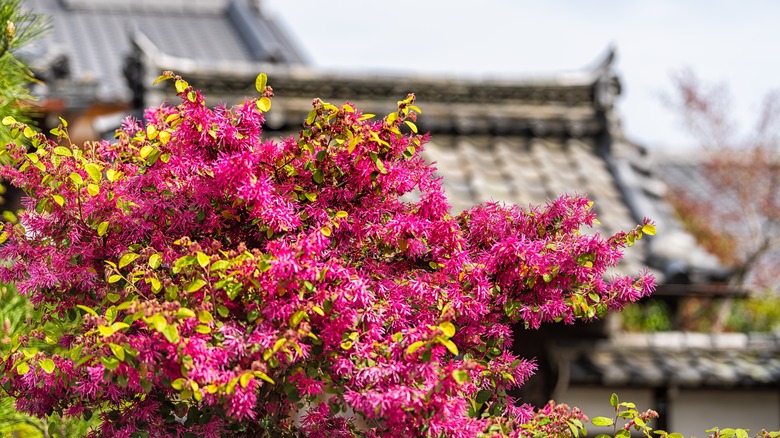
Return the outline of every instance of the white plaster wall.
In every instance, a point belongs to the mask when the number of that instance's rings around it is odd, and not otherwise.
[[[748,391],[740,389],[735,389],[730,391],[700,390],[680,390],[670,398],[670,418],[669,429],[687,436],[705,437],[709,435],[705,431],[715,426],[722,428],[730,427],[750,428],[750,436],[755,436],[763,427],[770,431],[780,429],[780,391],[774,390],[758,390]]]
[[[556,401],[580,408],[590,419],[599,416],[614,418],[615,415],[614,410],[610,405],[610,397],[612,393],[616,393],[621,402],[632,402],[636,404],[638,410],[642,412],[653,407],[653,394],[651,390],[644,390],[621,388],[595,387],[575,387],[566,389],[562,394],[556,395]],[[611,435],[612,428],[600,428],[590,425],[587,428],[589,437],[593,437],[600,433],[606,433]]]

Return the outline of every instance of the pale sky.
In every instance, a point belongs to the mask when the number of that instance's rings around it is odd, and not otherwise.
[[[568,0],[499,0],[465,1],[400,0],[388,1],[364,0],[261,0],[265,11],[280,22],[292,35],[313,66],[329,71],[370,72],[454,76],[523,78],[584,69],[600,59],[612,43],[618,50],[616,69],[623,85],[623,93],[618,103],[625,130],[631,139],[650,148],[687,148],[694,144],[678,120],[662,102],[660,94],[672,92],[670,74],[689,67],[705,82],[728,84],[741,126],[749,127],[765,93],[780,86],[780,2],[765,0],[748,1],[704,0],[675,1],[671,0],[646,1],[616,0],[586,1]]]

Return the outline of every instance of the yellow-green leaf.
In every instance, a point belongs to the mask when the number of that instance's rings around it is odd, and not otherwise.
[[[121,280],[122,278],[122,276],[118,274],[114,274],[108,277],[108,283],[115,283]]]
[[[447,338],[450,338],[455,335],[456,331],[456,327],[451,322],[447,321],[440,323],[439,327]]]
[[[275,384],[274,380],[272,379],[266,374],[260,371],[254,371],[253,374],[254,375],[259,378],[271,384]]]
[[[320,229],[320,231],[323,235],[327,237],[331,236],[331,229],[328,227],[324,227]]]
[[[61,206],[63,206],[65,201],[63,196],[57,194],[53,194],[52,197],[57,204]]]
[[[139,255],[135,253],[125,253],[120,259],[118,263],[118,268],[122,268],[126,266],[132,262],[139,257]]]
[[[53,151],[56,155],[72,157],[73,155],[72,151],[68,148],[63,146],[56,146]]]
[[[200,324],[196,326],[195,327],[195,331],[202,334],[207,334],[211,332],[211,328],[209,326],[201,324]]]
[[[168,74],[164,74],[155,79],[155,80],[153,83],[153,85],[155,85],[166,80],[172,79],[173,77],[173,76]]]
[[[453,370],[451,374],[456,382],[460,385],[470,380],[470,376],[466,370]]]
[[[417,133],[418,131],[416,124],[409,120],[405,120],[404,123],[411,129],[413,133]]]
[[[90,196],[94,196],[93,197],[98,195],[100,191],[100,187],[98,185],[94,184],[88,184],[87,189],[88,192]]]
[[[213,321],[213,317],[211,313],[210,312],[205,310],[202,310],[198,312],[198,318],[201,323],[206,324]]]
[[[652,236],[656,234],[656,228],[654,225],[650,224],[645,224],[642,228],[642,232],[644,233]]]
[[[111,343],[109,343],[109,347],[114,355],[115,356],[121,361],[125,360],[125,348],[117,344]]]
[[[457,356],[459,354],[457,346],[450,340],[448,339],[441,339],[440,341],[452,354]]]
[[[75,172],[72,172],[69,176],[72,181],[73,181],[75,185],[80,186],[84,183],[83,179],[81,175]]]
[[[156,254],[151,255],[148,262],[149,266],[153,269],[156,269],[160,267],[162,259],[159,253],[154,253]]]
[[[358,121],[362,121],[375,117],[375,114],[363,114],[358,120]]]
[[[176,390],[182,390],[186,379],[182,378],[178,378],[171,382],[171,387]]]
[[[207,265],[208,266],[210,261],[210,257],[204,253],[199,251],[196,256],[198,264],[205,269]]]
[[[53,360],[47,358],[40,361],[39,364],[43,370],[44,371],[48,374],[50,374],[54,371],[55,367],[55,362],[54,364]]]
[[[154,149],[153,147],[149,145],[145,145],[140,149],[139,154],[141,158],[146,159],[151,153]]]
[[[160,142],[164,145],[168,143],[171,137],[171,133],[167,131],[160,131],[159,134],[159,138]]]
[[[99,183],[102,178],[102,173],[100,168],[101,167],[94,163],[88,163],[85,165],[85,169],[90,177],[95,183]]]
[[[264,93],[267,85],[267,75],[264,73],[260,73],[256,78],[256,90],[261,93]]]
[[[98,315],[96,311],[86,306],[82,305],[76,305],[75,307],[82,310],[91,315],[97,317]]]
[[[98,236],[101,237],[105,235],[107,231],[109,223],[108,221],[104,221],[99,224],[97,228]]]
[[[248,372],[243,374],[242,374],[239,379],[239,384],[240,382],[241,387],[246,388],[248,385],[250,380],[255,377],[250,373]]]
[[[267,97],[263,97],[259,99],[258,99],[256,103],[258,109],[262,112],[266,112],[270,110],[271,106],[271,100]]]
[[[23,363],[18,364],[16,368],[16,370],[19,375],[23,375],[30,371],[30,367],[29,366],[26,362],[21,362]]]
[[[177,318],[182,319],[190,318],[196,316],[195,312],[190,309],[186,308],[180,308],[177,312]]]
[[[162,331],[162,333],[165,337],[170,343],[178,343],[180,339],[178,330],[176,326],[172,325],[167,325]]]
[[[8,126],[17,122],[14,117],[10,116],[7,116],[2,119],[2,123],[4,126]]]
[[[109,169],[106,171],[106,175],[107,179],[111,182],[115,182],[120,176],[121,174],[122,173],[114,169]]]
[[[186,81],[180,79],[175,82],[175,88],[177,92],[178,93],[182,93],[187,89],[189,85]]]
[[[407,348],[407,354],[412,354],[418,350],[420,348],[426,344],[426,342],[424,341],[417,341],[413,343]]]
[[[196,291],[200,289],[205,285],[206,285],[206,281],[202,279],[195,279],[190,283],[186,286],[185,290],[191,293]]]

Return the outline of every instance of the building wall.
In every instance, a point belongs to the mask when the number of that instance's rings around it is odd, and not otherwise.
[[[736,388],[731,390],[700,390],[684,389],[669,391],[667,416],[663,419],[667,431],[680,433],[687,437],[707,437],[706,430],[716,427],[723,428],[741,428],[750,430],[750,436],[755,436],[762,428],[771,431],[780,430],[780,392],[776,389],[767,390]],[[640,411],[655,407],[654,391],[650,389],[640,389],[597,387],[571,387],[556,396],[556,401],[578,407],[590,418],[597,416],[614,417],[614,412],[609,403],[611,393],[617,393],[621,401],[634,402]],[[597,428],[591,425],[588,429],[588,436],[594,436],[599,433],[611,434],[611,428]]]
[[[570,387],[556,397],[556,401],[580,408],[590,419],[599,416],[614,418],[615,412],[610,403],[611,394],[616,393],[621,402],[632,402],[636,404],[638,410],[642,412],[653,407],[654,402],[653,391],[649,389],[612,388],[600,387]],[[590,425],[587,428],[589,437],[604,433],[612,437],[612,428],[601,428]]]
[[[730,427],[750,429],[750,436],[754,436],[763,428],[771,431],[780,429],[780,390],[753,390],[735,389],[733,390],[680,390],[670,396],[670,416],[669,420],[670,430],[681,433],[685,436],[707,436],[706,430],[716,426],[722,428]]]

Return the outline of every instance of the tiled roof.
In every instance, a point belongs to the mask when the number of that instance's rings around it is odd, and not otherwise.
[[[548,200],[567,193],[577,193],[587,195],[593,200],[602,225],[599,229],[602,234],[612,234],[618,231],[631,229],[636,224],[636,220],[627,206],[605,160],[599,157],[595,150],[596,146],[592,138],[530,138],[515,136],[480,136],[434,135],[425,150],[424,155],[429,161],[434,162],[454,211],[459,212],[476,204],[488,201],[503,201],[522,205],[543,204]],[[644,264],[642,251],[628,251],[622,270],[635,275]]]
[[[642,387],[780,387],[780,339],[774,334],[749,335],[736,333],[706,334],[700,333],[660,332],[655,334],[637,333],[619,335],[609,341],[602,341],[590,346],[557,344],[552,353],[559,372],[569,376],[569,384]]]
[[[132,36],[139,33],[144,35],[166,54],[184,59],[214,63],[225,62],[259,62],[297,64],[303,63],[302,57],[272,21],[258,12],[245,0],[151,1],[147,0],[28,0],[27,4],[33,11],[52,16],[53,33],[41,42],[33,63],[50,62],[64,56],[68,63],[70,83],[91,84],[95,87],[92,97],[104,101],[127,101],[132,97],[123,72],[126,58],[131,52]],[[169,65],[167,69],[175,69],[176,65]]]

